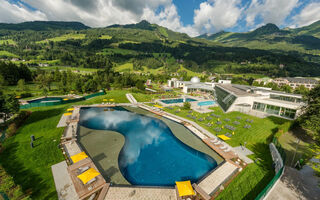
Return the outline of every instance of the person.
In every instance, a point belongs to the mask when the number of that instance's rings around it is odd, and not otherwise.
[[[240,146],[242,150],[244,150],[241,142],[240,145]]]

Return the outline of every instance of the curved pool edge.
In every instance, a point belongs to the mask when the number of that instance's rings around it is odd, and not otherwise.
[[[121,172],[120,167],[118,161],[121,150],[125,143],[125,138],[122,134],[115,131],[102,130],[90,129],[80,125],[79,127],[78,142],[82,149],[86,151],[106,181],[110,182],[114,185],[132,186],[123,175]],[[107,144],[103,143],[102,145],[101,141],[106,141]],[[90,138],[86,137],[90,133]]]

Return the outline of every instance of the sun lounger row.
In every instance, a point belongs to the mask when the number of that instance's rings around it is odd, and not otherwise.
[[[248,129],[251,128],[251,125],[246,124],[246,125],[243,127]]]
[[[232,126],[228,125],[223,126],[227,129],[232,130],[230,131],[234,131],[236,128]]]
[[[252,123],[253,121],[254,120],[246,119],[246,122]]]
[[[219,115],[217,115],[213,113],[212,112],[211,116],[218,118],[222,117]]]

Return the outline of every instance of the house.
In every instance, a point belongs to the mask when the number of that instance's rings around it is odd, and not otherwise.
[[[272,81],[277,84],[279,86],[288,85],[292,88],[295,89],[300,86],[302,85],[309,89],[310,90],[314,88],[319,82],[317,80],[306,78],[295,78],[288,77],[284,78],[277,78]]]

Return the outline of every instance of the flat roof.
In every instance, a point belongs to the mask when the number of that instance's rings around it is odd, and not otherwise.
[[[217,84],[215,85],[227,91],[232,94],[236,95],[237,96],[257,96],[251,93],[249,93],[244,90],[238,88],[231,84]]]
[[[186,85],[186,87],[193,89],[202,89],[209,90],[213,91],[214,89],[213,87],[204,83],[198,83],[194,84]]]

